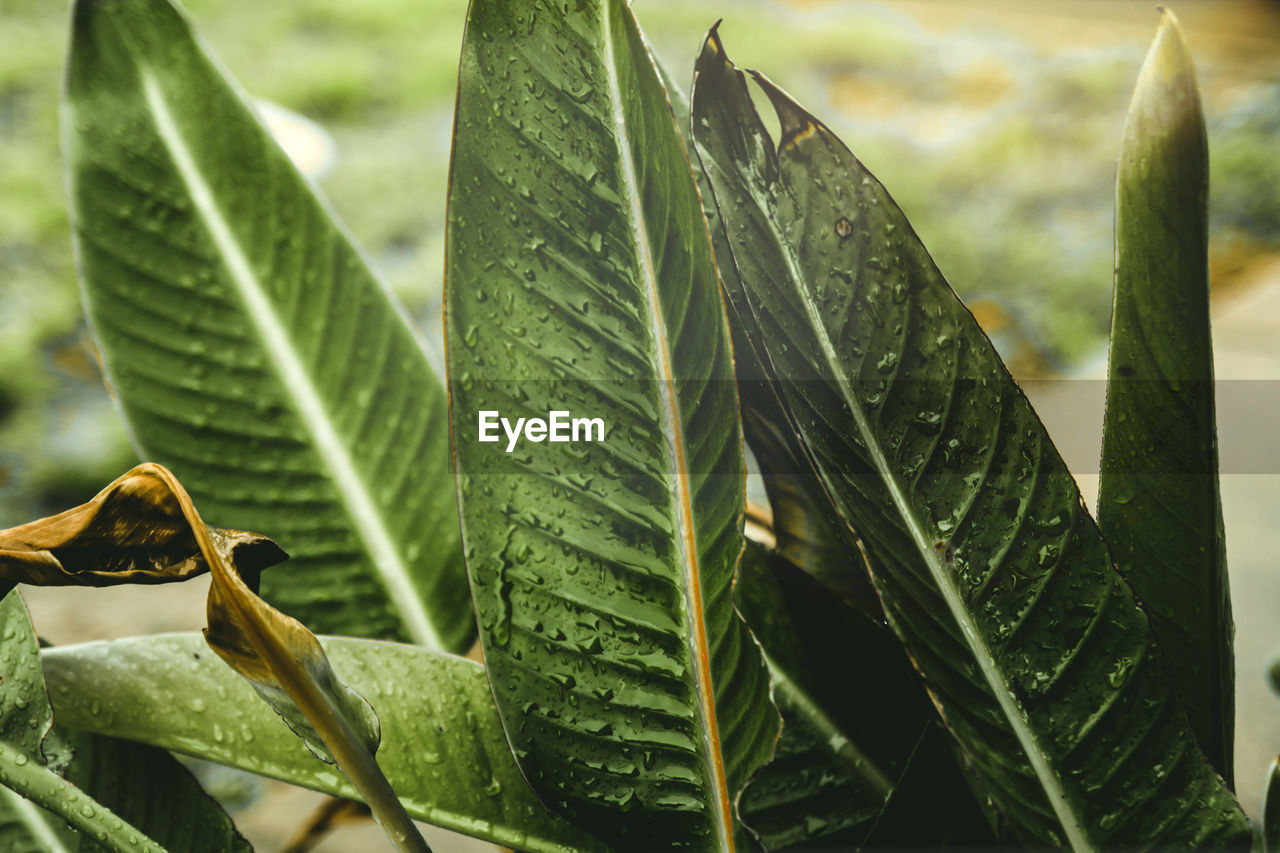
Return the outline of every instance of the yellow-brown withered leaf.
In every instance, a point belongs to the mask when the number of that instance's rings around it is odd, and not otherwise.
[[[122,583],[159,583],[181,581],[209,570],[177,491],[182,488],[164,467],[145,462],[115,480],[90,501],[55,515],[0,532],[0,582],[52,585],[104,586]],[[241,573],[255,583],[257,572],[288,557],[272,540],[254,533],[231,530],[215,530]]]
[[[213,574],[207,604],[206,640],[214,651],[253,686],[317,757],[338,765],[360,792],[399,849],[420,851],[428,849],[372,756],[379,744],[379,723],[372,706],[337,677],[315,635],[301,623],[269,606],[254,590],[260,570],[288,557],[268,538],[256,534],[210,527],[203,522],[188,493],[168,469],[150,462],[132,469],[87,503],[58,515],[0,532],[0,582],[22,582],[50,585],[177,581],[209,570]]]

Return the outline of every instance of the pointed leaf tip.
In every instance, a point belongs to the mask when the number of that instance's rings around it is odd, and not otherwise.
[[[752,69],[748,71],[769,99],[775,110],[781,127],[781,138],[779,142],[779,152],[789,149],[801,140],[816,132],[820,128],[825,129],[824,125],[815,117],[801,106],[784,90],[761,72]]]

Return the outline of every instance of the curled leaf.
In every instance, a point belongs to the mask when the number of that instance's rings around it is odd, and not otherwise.
[[[172,499],[171,475],[158,465],[142,464],[127,472],[86,503],[55,515],[0,532],[0,580],[44,586],[69,585],[103,586],[121,583],[160,583],[185,580],[209,569],[180,505]],[[256,584],[257,572],[288,557],[271,539],[251,533],[210,528],[229,554],[234,553],[237,568]]]
[[[369,703],[338,678],[314,634],[298,621],[276,610],[255,594],[235,570],[234,541],[215,529],[205,528],[201,549],[211,549],[218,557],[209,560],[215,571],[207,605],[208,626],[204,633],[207,643],[233,669],[246,679],[318,758],[332,764],[336,758],[313,722],[318,715],[326,716],[324,704],[332,706],[362,746],[370,753],[376,752],[380,737],[377,717]]]
[[[253,589],[261,570],[287,556],[269,539],[255,534],[210,527],[203,522],[188,493],[169,470],[155,463],[143,463],[116,480],[91,501],[61,514],[0,533],[4,578],[30,583],[99,585],[116,582],[159,582],[184,579],[208,570],[213,577],[208,599],[206,641],[284,720],[318,758],[336,763],[361,793],[399,849],[426,850],[426,846],[373,758],[379,742],[379,724],[371,705],[338,678],[314,634],[301,623],[269,606]]]

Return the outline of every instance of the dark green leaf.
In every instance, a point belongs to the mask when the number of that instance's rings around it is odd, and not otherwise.
[[[747,305],[741,301],[743,291],[711,187],[698,157],[691,161],[727,302],[744,435],[759,467],[770,504],[776,549],[788,560],[839,592],[845,600],[880,621],[884,617],[859,559],[851,556],[835,531],[842,524],[829,509],[830,503],[805,460],[805,449],[796,441],[794,425],[789,423],[784,408],[756,350],[759,335]],[[693,149],[688,136],[690,113],[686,92],[657,61],[677,123],[688,148]],[[851,558],[858,568],[850,571]]]
[[[1116,273],[1097,519],[1117,565],[1150,616],[1152,630],[1167,656],[1195,735],[1215,768],[1231,783],[1234,723],[1233,628],[1219,487],[1208,283],[1207,224],[1208,158],[1205,128],[1192,63],[1175,17],[1166,10],[1134,91],[1119,155],[1116,204]]]
[[[110,383],[141,454],[171,467],[210,519],[220,525],[268,531],[294,558],[263,583],[268,599],[321,631],[406,639],[437,648],[464,650],[473,636],[453,498],[442,485],[448,478],[446,399],[419,340],[329,211],[268,134],[239,93],[195,41],[187,21],[167,3],[154,0],[81,0],[76,4],[63,114],[63,138],[84,300]]]
[[[1249,827],[1230,793],[1200,752],[1143,613],[1115,569],[1072,479],[1030,406],[884,189],[822,123],[757,74],[778,115],[783,136],[777,149],[752,105],[745,78],[728,60],[713,32],[698,62],[693,97],[693,128],[698,151],[709,176],[771,374],[837,513],[859,537],[849,548],[864,547],[886,615],[922,674],[968,766],[1001,813],[1003,832],[1027,843],[1088,849],[1102,845],[1219,846],[1246,842]]]
[[[605,847],[584,832],[546,812],[525,784],[506,744],[482,666],[470,661],[412,646],[342,638],[324,638],[323,646],[335,670],[376,708],[383,726],[379,763],[410,814],[427,822],[526,851],[601,850]],[[89,731],[147,743],[347,798],[359,796],[347,779],[312,754],[241,677],[210,653],[199,634],[180,634],[49,648],[41,656],[59,722]]]
[[[824,849],[861,844],[897,786],[916,772],[958,783],[948,794],[949,804],[984,823],[944,741],[935,737],[921,747],[923,733],[934,726],[934,710],[895,636],[885,627],[843,604],[831,592],[787,561],[749,541],[734,596],[742,613],[762,644],[773,676],[773,695],[783,714],[784,727],[775,758],[752,779],[740,801],[743,819],[770,849],[801,846]],[[946,822],[929,820],[913,829],[922,839]],[[938,815],[938,804],[916,799],[913,805]],[[904,777],[909,758],[914,769]]]
[[[770,753],[779,727],[762,658],[732,606],[731,585],[742,542],[743,462],[728,330],[706,229],[690,169],[663,88],[624,0],[573,6],[478,0],[471,5],[462,61],[454,143],[447,242],[446,315],[454,445],[464,535],[486,660],[503,724],[527,778],[543,800],[591,831],[627,847],[651,849],[676,844],[730,850],[734,843],[733,803],[749,775]],[[508,418],[547,418],[552,410],[604,421],[602,442],[481,443],[477,423],[482,410]]]

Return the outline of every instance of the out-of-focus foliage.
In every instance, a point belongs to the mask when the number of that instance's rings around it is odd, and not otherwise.
[[[892,3],[815,4],[764,2],[736,6],[711,0],[635,0],[647,32],[665,57],[691,56],[708,24],[733,10],[732,37],[742,60],[787,71],[778,82],[795,91],[820,93],[809,100],[887,183],[961,295],[973,306],[1007,359],[1022,372],[1069,369],[1092,359],[1104,346],[1110,301],[1114,148],[1148,29],[1146,14],[1091,22],[1098,15],[1066,15],[1052,38],[1033,38],[1028,25],[999,29],[958,24],[926,29]],[[186,5],[221,58],[252,93],[314,118],[332,134],[339,154],[321,187],[431,339],[439,343],[444,207],[419,202],[444,198],[454,91],[466,0],[329,0],[265,5],[254,0],[189,0]],[[7,0],[0,21],[0,294],[0,524],[14,524],[83,501],[134,459],[102,386],[80,315],[63,193],[55,100],[66,46],[66,4],[44,0]],[[1188,37],[1197,55],[1209,126],[1214,266],[1225,278],[1260,251],[1280,249],[1280,162],[1273,156],[1280,127],[1280,63],[1233,55],[1188,20]],[[982,219],[1004,223],[1000,229],[972,229]],[[691,69],[676,66],[671,72],[685,84]]]

